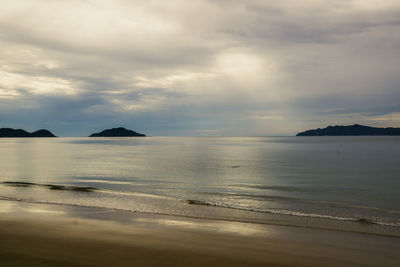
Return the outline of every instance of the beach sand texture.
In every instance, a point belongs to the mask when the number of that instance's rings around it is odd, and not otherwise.
[[[398,266],[400,262],[398,251],[400,244],[400,238],[348,232],[291,227],[187,218],[161,215],[125,214],[105,210],[102,216],[97,210],[77,210],[72,214],[56,208],[46,209],[46,205],[30,204],[24,212],[15,212],[16,208],[0,214],[0,266]],[[95,219],[84,218],[85,213],[99,213],[99,218]]]

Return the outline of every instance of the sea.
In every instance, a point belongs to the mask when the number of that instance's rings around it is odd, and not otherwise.
[[[61,207],[90,207],[106,211],[117,211],[131,213],[158,214],[195,218],[321,228],[378,233],[389,235],[400,235],[400,137],[375,136],[343,137],[322,137],[137,137],[115,138],[0,138],[0,201],[53,205]]]

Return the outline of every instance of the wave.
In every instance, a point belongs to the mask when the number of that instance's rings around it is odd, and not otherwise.
[[[157,195],[148,193],[136,192],[117,191],[107,190],[102,190],[98,192],[109,194],[112,195],[121,195],[138,197],[142,197],[158,199],[172,199],[176,200],[176,199],[164,196]]]
[[[81,182],[88,183],[97,183],[104,184],[121,185],[130,185],[134,184],[133,182],[121,181],[110,180],[96,179],[77,179],[76,182],[81,183]]]
[[[56,202],[57,201],[49,201],[17,198],[2,196],[0,196],[0,201],[11,201],[28,203],[60,206],[81,208],[98,209],[101,209],[100,212],[127,212],[147,214],[173,216],[206,220],[217,220],[233,222],[250,223],[269,225],[288,226],[314,229],[318,229],[339,231],[360,233],[380,236],[400,238],[399,234],[394,234],[391,230],[390,232],[378,230],[377,228],[348,228],[336,227],[331,225],[311,224],[298,223],[291,221],[262,220],[247,218],[229,218],[225,217],[205,216],[190,214],[174,213],[158,211],[140,211],[132,209],[102,206],[97,205]],[[388,226],[389,227],[400,227],[400,223],[378,222],[374,222],[365,218],[360,218],[354,219],[350,218],[350,221],[359,223],[360,224]],[[99,213],[98,210],[92,211],[84,211],[84,213]],[[200,205],[201,201],[191,200],[191,202]],[[298,216],[298,213],[291,213],[290,215]],[[270,212],[274,214],[280,214],[277,212]],[[332,215],[330,219],[336,219]],[[206,204],[212,206],[212,203]],[[286,213],[290,213],[288,210]]]
[[[198,200],[189,199],[185,201],[192,205],[198,205],[218,207],[231,209],[248,211],[255,212],[272,214],[279,215],[285,215],[301,217],[305,217],[323,219],[327,219],[340,221],[344,221],[357,222],[363,224],[374,224],[386,226],[400,227],[400,222],[385,222],[377,220],[373,220],[369,218],[360,217],[356,218],[348,217],[335,216],[322,214],[309,213],[280,209],[261,209],[245,207],[235,206],[230,205],[222,203],[218,203]]]
[[[339,217],[327,215],[315,214],[311,214],[293,211],[283,210],[262,210],[240,207],[234,207],[223,204],[194,200],[187,200],[187,203],[194,205],[202,205],[219,207],[267,213],[278,215],[287,215],[313,218],[355,222],[360,224],[373,225],[377,225],[393,227],[400,227],[400,222],[388,222],[376,221],[366,218],[357,218]],[[50,201],[25,199],[1,196],[0,195],[0,200],[22,202],[36,204],[40,204],[75,207],[86,208],[95,208],[127,212],[139,212],[139,211],[130,209],[92,205],[88,205],[71,203],[66,203]],[[298,225],[279,223],[266,221],[265,222],[257,220],[242,219],[234,218],[236,219],[220,218],[208,217],[189,215],[168,213],[157,211],[140,211],[140,213],[149,214],[154,214],[163,215],[184,217],[202,219],[212,219],[228,221],[243,222],[263,224],[271,224],[303,227],[310,228],[325,229],[318,227],[308,227],[300,224]],[[365,232],[361,231],[360,233],[363,233],[380,235],[382,234]],[[331,230],[343,231],[343,229],[332,228]],[[359,232],[357,231],[349,230],[353,232]]]
[[[236,184],[228,185],[232,187],[252,189],[267,190],[280,191],[287,192],[320,193],[327,193],[325,192],[335,193],[337,192],[342,193],[345,189],[345,191],[349,192],[349,190],[345,188],[339,188],[317,187],[310,187],[288,186],[284,186],[266,185],[256,184],[238,183],[240,184]],[[358,193],[353,191],[352,191],[352,193]]]
[[[11,181],[6,181],[1,183],[5,184],[3,185],[18,187],[43,187],[52,190],[72,191],[81,192],[93,192],[97,190],[98,190],[98,188],[85,186],[73,186],[67,185],[47,184],[43,184],[27,182]]]
[[[235,193],[217,192],[202,192],[202,194],[207,195],[214,195],[226,197],[233,197],[233,198],[237,197],[250,199],[255,200],[280,201],[284,201],[292,203],[301,203],[319,205],[324,205],[329,207],[342,208],[349,208],[356,209],[369,210],[387,213],[392,214],[400,214],[400,210],[392,210],[380,208],[372,206],[365,206],[359,205],[343,202],[335,201],[317,200],[300,198],[281,196],[276,196],[256,194]]]
[[[346,221],[357,222],[363,224],[374,224],[388,226],[400,227],[400,221],[394,219],[394,221],[381,218],[359,217],[350,217],[329,215],[282,209],[270,209],[266,208],[264,209],[249,207],[238,206],[215,202],[192,199],[178,199],[166,196],[161,196],[152,194],[133,192],[122,192],[85,186],[77,186],[53,184],[44,184],[27,182],[11,181],[6,181],[1,183],[7,186],[24,187],[39,187],[51,190],[57,190],[81,192],[93,192],[111,194],[132,196],[162,199],[168,199],[178,201],[183,201],[191,205],[197,205],[208,206],[253,212],[264,213],[279,215],[285,215],[301,217],[336,220],[337,221]],[[4,197],[0,196],[1,199],[45,204],[50,204],[69,205],[68,203],[50,202],[44,202],[26,199]],[[282,197],[259,196],[272,199],[277,198],[282,199]],[[373,209],[379,209],[372,207],[364,207],[354,206],[358,208]],[[101,208],[113,208],[111,207],[95,206]],[[127,209],[126,211],[136,212],[136,210],[131,210]],[[74,206],[79,206],[81,205],[70,204]],[[249,196],[253,197],[255,196],[251,195]]]

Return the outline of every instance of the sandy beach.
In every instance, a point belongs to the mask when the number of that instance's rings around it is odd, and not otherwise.
[[[400,257],[397,251],[400,244],[400,238],[345,232],[280,226],[198,219],[191,219],[175,216],[153,215],[134,213],[123,213],[111,210],[69,207],[1,201],[0,238],[0,258],[2,266],[397,266],[400,261]]]

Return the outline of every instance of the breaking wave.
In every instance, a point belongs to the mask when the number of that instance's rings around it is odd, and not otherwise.
[[[190,199],[186,202],[192,205],[196,205],[211,206],[232,209],[241,210],[255,212],[266,213],[278,215],[288,215],[293,216],[314,218],[335,220],[342,221],[348,221],[357,222],[363,224],[376,224],[380,225],[389,226],[400,227],[400,222],[385,222],[377,220],[373,220],[369,218],[360,217],[356,218],[348,217],[336,216],[320,214],[286,210],[282,209],[260,209],[244,207],[228,205],[229,204],[211,202],[207,201],[195,200]]]

